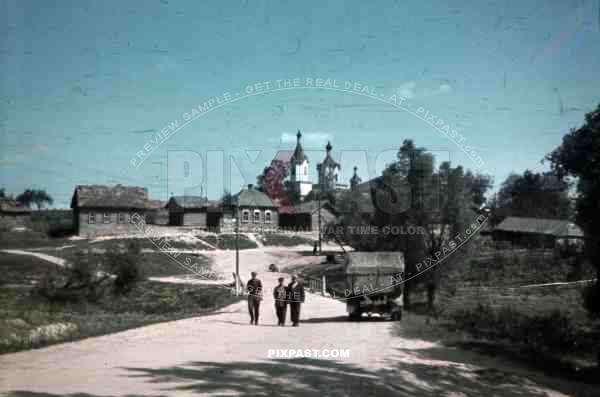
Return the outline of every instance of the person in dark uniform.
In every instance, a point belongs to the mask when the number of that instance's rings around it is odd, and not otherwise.
[[[256,272],[251,272],[251,278],[248,282],[246,288],[248,295],[248,308],[250,315],[250,324],[258,325],[259,315],[260,302],[262,299],[262,284],[260,280],[256,278],[257,274]]]
[[[287,289],[288,293],[288,299],[290,306],[292,326],[296,327],[299,326],[300,310],[301,305],[305,300],[305,294],[304,289],[302,283],[298,281],[298,277],[296,275],[292,275],[292,280],[289,284]]]
[[[278,320],[278,326],[285,326],[285,321],[287,309],[287,289],[284,283],[284,278],[280,277],[278,280],[279,284],[274,288],[273,294],[275,302],[275,307]]]

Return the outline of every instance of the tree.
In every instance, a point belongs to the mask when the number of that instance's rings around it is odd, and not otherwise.
[[[39,210],[48,205],[52,205],[54,199],[44,190],[31,189],[27,189],[16,197],[16,201],[29,208],[33,205]]]
[[[444,267],[448,267],[461,260],[469,245],[462,246],[451,240],[455,236],[465,232],[467,226],[475,220],[474,208],[479,208],[489,184],[489,178],[463,171],[462,167],[452,167],[449,162],[442,163],[438,169],[434,169],[434,156],[421,147],[416,147],[412,140],[405,140],[398,153],[397,160],[387,167],[380,178],[374,180],[370,188],[371,214],[357,209],[366,208],[363,195],[351,191],[340,198],[338,207],[342,213],[338,223],[345,225],[353,223],[374,226],[380,231],[389,230],[393,227],[406,232],[402,233],[379,233],[373,236],[349,235],[344,236],[351,246],[359,250],[396,250],[404,252],[407,280],[404,285],[405,306],[409,306],[412,286],[420,281],[426,283],[428,294],[428,306],[433,309],[436,293],[442,273],[439,266],[432,267],[425,271],[422,265],[427,258],[439,259],[443,251]],[[453,242],[455,246],[451,257],[445,254]],[[417,233],[405,233],[412,228]]]
[[[526,170],[522,175],[514,174],[509,175],[502,185],[495,199],[491,201],[490,206],[493,210],[492,224],[497,224],[508,216],[556,219],[568,219],[571,214],[571,201],[568,195],[569,184],[551,172],[541,173],[536,173]]]
[[[575,200],[575,218],[578,225],[584,230],[586,255],[594,266],[596,270],[596,281],[587,292],[586,307],[593,316],[600,318],[600,214],[598,206],[600,202],[600,104],[596,109],[586,115],[584,124],[579,129],[573,129],[563,137],[562,144],[545,157],[552,163],[552,168],[558,178],[564,178],[569,175],[577,179],[576,185],[577,193]],[[600,351],[597,359],[600,363]]]

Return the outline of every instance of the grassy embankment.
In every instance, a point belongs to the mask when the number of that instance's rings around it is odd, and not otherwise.
[[[122,295],[107,293],[97,301],[62,302],[50,301],[36,292],[35,284],[56,266],[32,256],[16,255],[0,253],[0,353],[5,353],[120,331],[149,324],[195,316],[215,311],[236,301],[227,289],[220,287],[196,285],[166,284],[144,280],[137,283],[129,293]],[[156,265],[142,260],[141,265],[144,275],[171,275],[167,267]],[[180,266],[176,264],[171,271],[178,271]],[[204,259],[203,265],[209,267],[209,261]]]

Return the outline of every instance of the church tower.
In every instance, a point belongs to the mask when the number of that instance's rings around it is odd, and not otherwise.
[[[339,163],[334,160],[331,155],[332,146],[330,142],[328,142],[326,148],[326,157],[321,163],[317,164],[317,168],[319,176],[319,187],[323,193],[334,191],[338,185],[338,175],[341,168]]]
[[[304,153],[303,147],[301,141],[302,135],[299,129],[297,135],[297,144],[290,164],[291,170],[290,180],[295,187],[301,199],[308,195],[312,189],[312,183],[310,182],[308,158]]]
[[[354,173],[350,180],[350,188],[353,189],[359,184],[362,182],[361,178],[359,177],[357,173],[358,167],[356,166],[354,166]]]

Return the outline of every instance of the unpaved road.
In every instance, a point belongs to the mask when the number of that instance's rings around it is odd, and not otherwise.
[[[11,396],[164,396],[168,395],[317,396],[454,396],[599,395],[598,391],[517,368],[514,363],[448,347],[423,339],[408,329],[408,323],[383,321],[347,322],[345,316],[345,305],[341,302],[310,294],[302,310],[302,324],[297,328],[276,326],[272,297],[267,293],[262,305],[260,326],[250,326],[245,302],[236,303],[215,314],[140,328],[123,332],[35,350],[0,356],[0,394]],[[287,253],[249,251],[241,252],[242,274],[263,269],[272,260],[283,266],[293,260]],[[349,349],[349,358],[268,358],[269,349]],[[215,267],[230,272],[233,253],[215,254]],[[274,287],[278,273],[260,273],[267,292]]]

